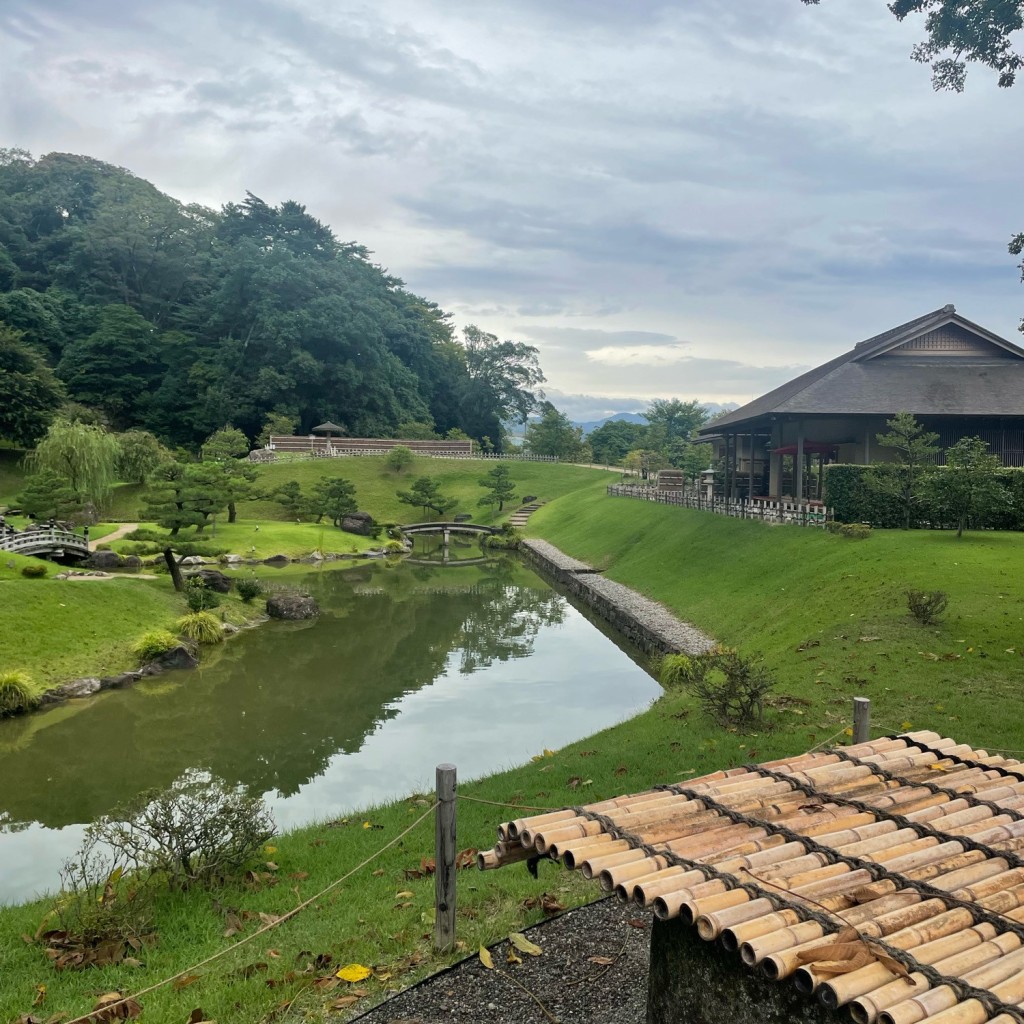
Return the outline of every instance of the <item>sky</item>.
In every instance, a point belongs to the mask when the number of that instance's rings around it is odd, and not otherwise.
[[[467,324],[537,346],[552,399],[577,419],[642,409],[653,397],[745,402],[876,333],[951,302],[969,318],[1014,341],[1024,307],[1024,289],[1007,241],[1024,226],[1019,179],[1024,153],[1020,116],[1024,85],[1000,90],[988,69],[972,68],[964,94],[932,91],[929,69],[908,56],[924,33],[921,18],[896,22],[882,0],[824,0],[816,7],[793,0],[351,0],[4,0],[0,7],[0,146],[81,153],[128,168],[180,200],[218,207],[251,191],[270,203],[296,199],[340,237],[367,245],[378,263]]]

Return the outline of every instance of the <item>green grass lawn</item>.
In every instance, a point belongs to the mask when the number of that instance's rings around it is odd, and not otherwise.
[[[929,727],[979,745],[1024,749],[1024,725],[1011,713],[1024,667],[1024,604],[1016,579],[1024,552],[1024,534],[977,534],[958,542],[952,534],[878,532],[865,541],[851,541],[816,531],[764,525],[605,496],[600,482],[553,502],[530,519],[529,530],[667,605],[743,653],[761,652],[778,680],[778,695],[764,726],[744,734],[709,724],[687,692],[670,692],[644,714],[535,761],[459,787],[461,796],[541,808],[588,802],[752,760],[764,760],[806,749],[842,729],[849,722],[853,695],[870,696],[877,730]],[[290,976],[321,952],[333,957],[332,969],[353,961],[376,968],[350,1013],[455,958],[434,956],[429,941],[433,880],[407,877],[434,848],[430,820],[389,852],[282,927],[202,970],[185,988],[164,987],[141,999],[148,1020],[184,1021],[195,1006],[222,1024],[260,1020],[287,1004],[276,1019],[292,1022],[337,1019],[327,1008],[348,986],[326,993],[310,986],[311,975]],[[47,984],[45,1014],[87,1012],[98,991],[141,989],[237,942],[206,893],[164,894],[158,916],[160,943],[145,955],[145,966],[55,973],[38,947],[24,944],[20,933],[33,934],[48,906],[44,902],[0,911],[1,1020],[29,1012],[38,983]],[[274,886],[265,881],[218,894],[220,905],[278,915],[318,892],[395,837],[425,810],[424,797],[413,798],[338,822],[299,830],[273,841]],[[459,934],[463,955],[541,917],[523,901],[547,891],[567,905],[593,898],[597,891],[544,862],[535,882],[522,866],[459,877]],[[463,801],[459,806],[459,847],[490,847],[497,822],[520,814],[513,809]],[[902,591],[911,586],[949,591],[951,606],[941,626],[923,629],[908,616]]]

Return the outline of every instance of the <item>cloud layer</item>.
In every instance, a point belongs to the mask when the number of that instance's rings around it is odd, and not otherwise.
[[[999,90],[985,71],[973,71],[964,95],[933,94],[926,69],[908,60],[922,25],[892,19],[881,0],[836,0],[811,8],[797,2],[619,0],[417,0],[316,4],[309,0],[140,0],[127,8],[110,0],[8,0],[0,10],[0,142],[34,151],[73,150],[126,166],[184,200],[218,206],[250,190],[272,202],[296,198],[343,237],[367,243],[382,264],[455,314],[457,321],[536,344],[552,387],[566,394],[746,400],[863,338],[948,302],[998,333],[1013,337],[1024,298],[1006,240],[1024,224],[1018,201],[1024,138],[1016,128],[1023,89]]]

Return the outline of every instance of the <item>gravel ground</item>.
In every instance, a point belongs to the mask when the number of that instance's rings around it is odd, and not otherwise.
[[[490,947],[496,970],[487,970],[475,955],[405,991],[356,1019],[361,1024],[552,1024],[643,1024],[646,1018],[646,995],[649,960],[650,916],[614,899],[605,899],[533,926],[525,935],[543,951],[538,957],[519,953],[522,964],[507,963],[509,944],[506,940]],[[528,989],[534,999],[514,983]]]

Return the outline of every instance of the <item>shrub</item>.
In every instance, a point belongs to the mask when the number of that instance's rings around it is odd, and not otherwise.
[[[219,595],[207,587],[203,579],[198,576],[194,576],[185,581],[185,595],[189,609],[193,612],[199,612],[218,607],[221,603]]]
[[[243,577],[235,581],[236,590],[239,596],[244,603],[248,603],[263,594],[264,588],[260,580],[254,577]]]
[[[62,936],[50,940],[51,954],[57,969],[96,967],[118,962],[123,954],[136,952],[143,942],[151,942],[154,913],[154,891],[145,878],[126,875],[124,869],[102,845],[90,828],[76,854],[65,862],[60,872],[61,888],[52,911]]]
[[[198,611],[187,614],[177,621],[176,626],[181,635],[192,642],[202,644],[215,644],[224,640],[224,634],[220,621],[208,611]]]
[[[388,540],[383,546],[384,551],[388,554],[402,554],[406,551],[405,546],[400,540]]]
[[[775,684],[767,669],[758,659],[744,658],[732,649],[722,649],[708,656],[710,663],[707,671],[701,678],[694,680],[692,687],[704,713],[724,726],[749,726],[761,721],[763,717],[764,701]]]
[[[100,551],[108,551],[112,550],[110,543],[100,543],[96,545],[95,550]]]
[[[659,678],[662,685],[667,688],[684,687],[704,678],[711,666],[711,659],[706,655],[670,654],[662,660]]]
[[[102,817],[89,828],[86,835],[107,846],[115,856],[137,870],[163,875],[172,889],[184,889],[194,885],[216,886],[242,870],[277,831],[264,801],[208,773],[191,768],[165,790],[146,793],[111,814]]]
[[[871,534],[871,526],[861,523],[844,523],[837,520],[833,520],[825,523],[825,529],[830,533],[841,536],[848,539],[867,539]]]
[[[35,685],[31,677],[27,673],[19,671],[0,672],[0,717],[22,713],[32,709],[38,705],[38,697]]]
[[[948,595],[942,591],[923,591],[915,589],[907,589],[906,596],[908,609],[914,618],[922,625],[935,625],[948,606]]]
[[[26,578],[35,579],[46,578],[48,570],[46,564],[41,563],[34,563],[23,566],[21,570],[21,575]]]
[[[179,645],[179,638],[168,630],[160,629],[147,632],[132,645],[132,651],[141,663],[146,663],[173,649]]]

